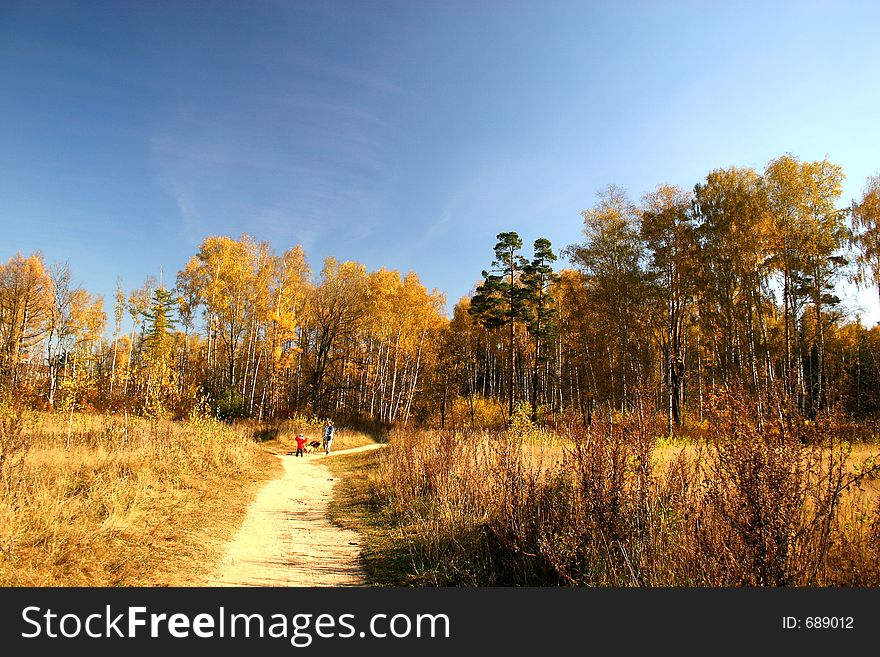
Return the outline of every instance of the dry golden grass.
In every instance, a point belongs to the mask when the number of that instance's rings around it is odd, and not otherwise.
[[[878,470],[863,478],[857,476],[879,460],[877,444],[849,444],[834,420],[808,430],[806,443],[799,436],[779,437],[771,427],[763,433],[747,422],[734,426],[719,418],[715,442],[658,442],[650,417],[596,425],[590,430],[578,429],[560,437],[522,428],[502,433],[401,432],[394,435],[369,476],[373,493],[365,506],[395,522],[387,532],[397,552],[409,554],[409,572],[388,579],[419,585],[551,585],[562,584],[612,586],[877,586],[880,582]]]
[[[278,465],[253,442],[249,432],[204,419],[180,423],[101,415],[75,415],[71,424],[65,416],[16,410],[13,420],[7,407],[2,426],[2,497],[0,501],[0,586],[167,586],[198,585],[210,576],[225,543],[236,530],[255,491]]]

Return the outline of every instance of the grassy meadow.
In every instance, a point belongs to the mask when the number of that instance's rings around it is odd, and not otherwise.
[[[198,585],[210,576],[225,543],[239,527],[247,507],[262,482],[277,473],[279,466],[254,440],[250,427],[231,427],[211,419],[197,419],[187,422],[155,421],[117,415],[77,414],[71,416],[6,407],[0,411],[0,586],[165,586]]]
[[[386,449],[326,460],[338,479],[330,516],[363,535],[362,561],[373,586],[880,586],[880,446],[877,437],[831,416],[811,422],[795,414],[759,419],[732,398],[684,437],[662,439],[662,419],[649,416],[595,417],[590,427],[562,423],[538,427],[520,416],[508,430],[449,431],[404,428],[387,434],[339,426],[334,451],[387,440]],[[209,577],[261,484],[281,472],[272,454],[292,453],[296,433],[320,440],[321,422],[297,417],[275,423],[243,421],[230,425],[200,416],[180,423],[104,414],[56,414],[6,406],[0,407],[0,586],[199,586]]]
[[[592,586],[880,586],[880,446],[875,440],[854,441],[852,428],[829,419],[813,423],[796,420],[758,426],[747,410],[732,403],[711,420],[702,436],[668,441],[656,438],[661,432],[651,417],[598,419],[588,428],[570,427],[552,430],[521,426],[509,431],[442,432],[412,431],[394,433],[384,451],[343,459],[333,465],[344,480],[332,509],[337,522],[360,530],[365,536],[364,563],[374,585],[419,586],[575,585]]]

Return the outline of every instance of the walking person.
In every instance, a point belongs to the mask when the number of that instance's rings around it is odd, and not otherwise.
[[[307,439],[300,432],[295,438],[297,448],[296,449],[296,456],[299,457],[303,456],[306,442]]]
[[[324,430],[324,440],[325,454],[329,455],[334,434],[334,428],[332,420],[328,418]]]

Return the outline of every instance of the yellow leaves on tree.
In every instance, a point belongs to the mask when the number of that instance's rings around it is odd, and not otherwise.
[[[869,178],[862,197],[859,202],[854,202],[852,208],[853,222],[857,231],[857,242],[861,252],[858,258],[861,279],[869,277],[880,293],[880,174]]]
[[[36,253],[26,258],[19,252],[4,265],[0,265],[0,370],[13,373],[13,381],[19,363],[27,355],[27,349],[35,344],[46,334],[50,325],[53,303],[53,284],[46,270],[41,254]]]

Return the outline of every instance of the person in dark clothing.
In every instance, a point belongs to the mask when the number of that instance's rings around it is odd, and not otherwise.
[[[334,428],[332,420],[328,418],[324,430],[324,443],[325,453],[329,455],[334,434]]]

